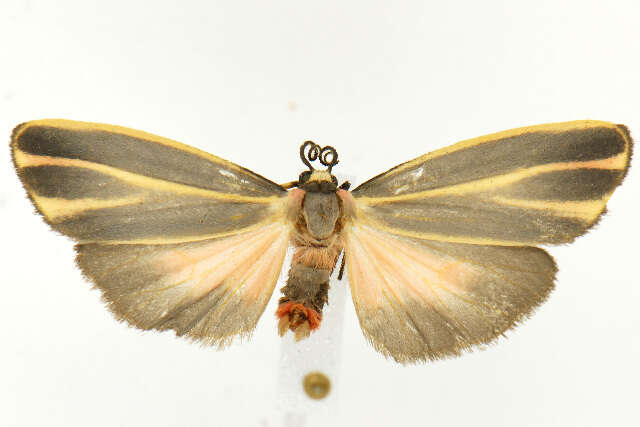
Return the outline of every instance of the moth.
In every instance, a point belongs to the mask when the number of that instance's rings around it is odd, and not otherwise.
[[[61,120],[39,120],[18,125],[10,138],[14,165],[30,199],[51,228],[76,240],[77,266],[97,288],[114,317],[143,330],[174,330],[175,334],[210,346],[225,347],[236,336],[250,336],[274,290],[289,245],[295,250],[277,311],[279,335],[292,331],[298,341],[320,327],[331,276],[342,252],[354,303],[364,335],[377,351],[402,363],[441,359],[490,342],[529,316],[551,293],[557,268],[553,258],[537,245],[570,243],[597,223],[610,197],[628,170],[633,143],[626,126],[599,121],[577,121],[520,128],[460,142],[396,166],[349,191],[349,183],[339,184],[331,169],[339,163],[337,150],[307,141],[300,148],[300,158],[307,168],[296,181],[280,185],[235,164],[189,146],[147,133],[110,125]]]

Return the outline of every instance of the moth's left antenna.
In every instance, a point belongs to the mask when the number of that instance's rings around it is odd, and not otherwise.
[[[320,152],[320,147],[312,141],[308,140],[301,145],[300,150],[300,157],[302,161],[311,171],[315,170],[310,162],[317,159]],[[308,153],[305,153],[306,148],[310,146]]]

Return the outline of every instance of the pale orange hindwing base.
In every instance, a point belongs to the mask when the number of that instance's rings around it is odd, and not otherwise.
[[[513,326],[546,299],[552,289],[556,268],[552,258],[543,250],[531,247],[510,247],[484,246],[409,239],[389,234],[363,225],[350,224],[344,232],[345,250],[353,300],[364,334],[376,349],[402,363],[437,359],[457,355],[475,345],[488,343]]]
[[[77,262],[85,274],[101,289],[110,309],[116,316],[141,329],[175,330],[177,335],[183,335],[209,345],[225,346],[236,335],[246,335],[251,333],[273,292],[289,242],[289,225],[281,221],[248,232],[220,239],[162,245],[115,245],[93,244],[77,245]]]

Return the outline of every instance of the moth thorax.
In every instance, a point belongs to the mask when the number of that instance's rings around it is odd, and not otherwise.
[[[303,212],[308,231],[317,239],[325,239],[329,237],[333,234],[340,211],[337,197],[335,193],[311,192],[306,192],[303,204]]]

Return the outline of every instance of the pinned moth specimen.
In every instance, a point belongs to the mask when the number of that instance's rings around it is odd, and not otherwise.
[[[599,121],[577,121],[520,128],[460,142],[392,168],[349,191],[349,183],[339,183],[331,170],[338,162],[337,150],[307,141],[300,148],[300,156],[307,168],[296,181],[281,186],[248,170],[187,145],[139,131],[108,125],[61,120],[40,120],[22,124],[14,130],[11,140],[13,158],[19,177],[38,212],[53,229],[76,240],[77,264],[87,278],[99,289],[109,309],[119,319],[144,330],[174,330],[177,335],[222,348],[236,336],[250,335],[274,290],[289,245],[295,251],[277,311],[279,334],[290,332],[302,340],[320,327],[331,275],[342,252],[359,321],[366,339],[381,353],[402,363],[441,359],[490,342],[528,316],[551,293],[557,268],[552,257],[537,245],[569,243],[592,227],[603,213],[608,200],[627,172],[633,143],[625,126]]]

